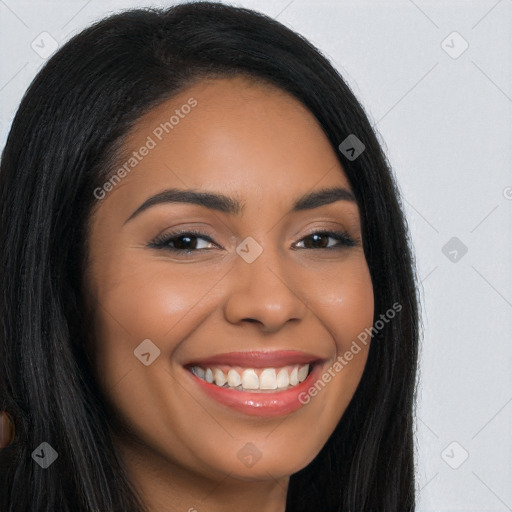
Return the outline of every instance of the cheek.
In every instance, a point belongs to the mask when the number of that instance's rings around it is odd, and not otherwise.
[[[142,258],[138,248],[115,255],[110,263],[93,269],[96,285],[96,340],[102,340],[96,346],[97,365],[103,375],[111,381],[120,379],[135,360],[133,351],[145,339],[151,339],[167,357],[187,336],[215,306],[216,293],[222,293],[222,285],[219,280],[225,272],[200,265],[183,263],[176,272],[177,264],[166,261],[165,256]],[[344,353],[361,332],[373,324],[373,289],[368,269],[363,256],[355,255],[336,270],[332,264],[326,272],[311,267],[301,275],[302,298],[335,341],[337,354]]]
[[[336,354],[326,365],[321,375],[300,399],[314,410],[321,433],[318,438],[326,440],[336,426],[351,400],[360,381],[367,359],[370,342],[369,332],[373,324],[374,308],[374,296],[370,273],[364,258],[354,258],[336,272],[330,272],[329,278],[312,280],[308,287],[309,306],[330,334],[335,345]]]
[[[325,278],[311,275],[310,283],[307,285],[309,305],[331,334],[336,344],[338,352],[343,351],[364,329],[372,326],[374,313],[374,299],[372,283],[368,267],[364,258],[360,257],[354,257],[336,270],[331,270]]]
[[[176,269],[176,264],[172,265],[167,261],[158,258],[146,259],[140,257],[140,249],[118,256],[116,264],[93,269],[96,283],[96,289],[95,350],[98,373],[101,379],[107,379],[108,386],[122,377],[137,361],[134,356],[134,351],[144,340],[150,339],[158,348],[166,359],[179,343],[200,320],[212,303],[209,293],[213,295],[218,278],[213,272],[200,269],[196,266],[183,264],[178,273]]]

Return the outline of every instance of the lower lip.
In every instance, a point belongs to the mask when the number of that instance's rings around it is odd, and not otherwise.
[[[262,392],[251,392],[234,390],[218,386],[207,382],[196,376],[188,370],[186,371],[204,392],[210,397],[222,404],[246,414],[255,416],[266,417],[282,416],[295,411],[305,405],[299,400],[299,396],[307,390],[311,385],[311,383],[316,381],[321,372],[321,364],[314,364],[312,371],[305,380],[292,388],[286,390],[273,392],[266,391]]]

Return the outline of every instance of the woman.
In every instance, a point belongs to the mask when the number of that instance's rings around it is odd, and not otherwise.
[[[1,511],[100,511],[185,510],[340,511],[414,511],[413,413],[418,343],[418,308],[413,263],[403,214],[391,171],[365,113],[339,74],[312,44],[274,20],[249,10],[201,1],[161,10],[134,10],[112,16],[79,33],[54,55],[32,83],[16,115],[1,161],[0,188],[2,366],[0,404],[16,425],[15,441],[0,452]]]

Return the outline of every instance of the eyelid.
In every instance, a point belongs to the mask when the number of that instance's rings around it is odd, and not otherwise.
[[[192,238],[202,239],[214,245],[218,248],[222,248],[209,235],[197,229],[191,228],[183,228],[175,231],[162,234],[157,236],[153,241],[148,244],[148,247],[159,249],[165,249],[173,253],[185,256],[189,256],[195,253],[202,253],[210,249],[177,249],[168,246],[169,242],[186,235],[192,235]],[[308,248],[302,250],[338,250],[360,245],[359,237],[353,237],[344,229],[333,229],[316,227],[311,229],[308,233],[304,234],[296,243],[302,242],[306,239],[314,235],[323,235],[337,240],[339,242],[334,246],[330,247]],[[298,250],[295,246],[292,250]]]
[[[359,237],[354,237],[346,230],[341,228],[339,229],[329,229],[315,228],[308,233],[302,236],[297,243],[301,242],[306,239],[316,234],[325,236],[336,239],[337,239],[339,243],[341,238],[341,243],[333,247],[317,248],[325,250],[338,249],[346,247],[354,247],[359,245]]]
[[[168,247],[167,248],[165,244],[172,240],[189,234],[194,236],[196,238],[200,238],[205,240],[219,247],[220,247],[209,235],[195,228],[183,228],[173,231],[169,232],[165,232],[159,235],[151,241],[148,245],[150,247],[160,249],[167,249],[173,251],[173,248]],[[205,249],[198,249],[200,250],[188,251],[188,253],[192,252],[201,252]],[[187,253],[185,250],[180,250],[176,249],[175,252]]]

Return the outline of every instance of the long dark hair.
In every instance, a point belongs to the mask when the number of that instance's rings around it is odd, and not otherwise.
[[[413,427],[419,330],[417,282],[407,228],[392,172],[364,110],[338,72],[318,50],[299,35],[269,17],[250,10],[207,1],[177,5],[165,10],[149,9],[129,10],[102,20],[72,38],[43,67],[24,96],[9,133],[0,168],[0,341],[1,345],[0,408],[11,414],[16,426],[16,440],[0,453],[0,509],[4,512],[143,511],[143,507],[113,447],[108,421],[109,413],[95,380],[88,344],[90,324],[83,293],[87,264],[88,221],[97,201],[93,191],[107,181],[125,136],[143,114],[204,77],[247,75],[276,85],[301,101],[319,121],[344,168],[360,208],[364,249],[374,289],[376,322],[396,302],[402,310],[381,329],[375,329],[362,378],[353,399],[326,445],[310,464],[290,478],[286,512],[327,512],[414,511],[415,496]],[[60,455],[50,469],[39,468],[30,455],[43,442],[49,443]],[[357,159],[347,158],[337,146],[352,133],[366,146]]]

